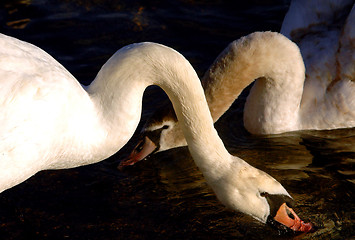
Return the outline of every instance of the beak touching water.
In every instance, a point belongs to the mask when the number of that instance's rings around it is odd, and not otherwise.
[[[311,223],[306,223],[299,218],[295,212],[290,206],[294,206],[294,200],[289,196],[282,194],[270,194],[265,192],[260,195],[266,198],[269,204],[270,208],[270,214],[267,220],[267,223],[278,230],[280,234],[284,233],[299,232],[307,233],[316,231],[316,227]]]
[[[120,164],[118,168],[121,170],[125,167],[128,166],[133,165],[137,162],[138,162],[144,159],[157,150],[157,145],[146,136],[142,138],[134,149],[129,156],[129,157],[121,161]]]
[[[291,198],[283,196],[262,193],[262,196],[265,196],[268,200],[268,201],[272,206],[272,213],[269,217],[267,221],[268,224],[278,229],[280,233],[299,232],[307,233],[316,231],[316,227],[311,223],[306,223],[299,218],[292,208],[287,205],[288,202],[292,205]],[[148,136],[144,136],[138,143],[134,149],[131,153],[126,159],[122,160],[118,168],[122,170],[127,166],[133,165],[138,162],[145,159],[158,150],[158,145],[153,142]]]
[[[271,220],[272,216],[268,221],[268,223],[272,225],[277,227],[280,231],[282,227],[285,232],[289,232],[289,230],[293,230],[295,232],[300,232],[309,233],[314,232],[316,231],[316,227],[311,223],[306,223],[299,218],[292,208],[288,207],[286,203],[283,203],[278,210],[275,216]],[[275,220],[277,223],[281,223],[279,224],[275,224]],[[279,225],[282,224],[281,226]]]

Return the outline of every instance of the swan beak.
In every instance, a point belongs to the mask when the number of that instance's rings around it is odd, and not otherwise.
[[[144,159],[151,154],[157,149],[157,145],[147,137],[146,136],[141,140],[140,140],[134,149],[129,156],[129,157],[121,161],[119,167],[118,167],[121,171],[124,167],[128,166],[136,164],[135,163]]]
[[[302,232],[306,233],[311,232],[315,232],[316,230],[315,226],[311,223],[304,223],[297,215],[293,210],[293,209],[287,206],[284,202],[280,207],[275,216],[274,219],[275,220],[280,223],[286,226],[296,232]]]

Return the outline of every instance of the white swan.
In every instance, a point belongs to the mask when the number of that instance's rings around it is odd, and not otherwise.
[[[247,100],[244,110],[244,124],[246,129],[253,134],[275,134],[290,131],[310,129],[324,129],[347,128],[355,126],[355,58],[355,12],[352,1],[321,1],[297,0],[293,1],[282,26],[282,33],[298,43],[306,64],[307,73],[305,79],[302,59],[292,43],[285,40],[279,47],[277,43],[283,37],[275,35],[271,38],[262,37],[264,43],[256,39],[250,40],[251,48],[243,46],[244,38],[237,43],[233,43],[225,49],[206,73],[202,80],[212,116],[215,121],[226,111],[244,88],[256,78],[261,77],[254,85]],[[147,122],[141,134],[141,139],[129,158],[122,162],[122,166],[133,164],[155,152],[186,145],[185,141],[171,106],[167,104],[157,110]],[[262,49],[266,46],[271,48],[275,52],[270,55],[261,55]],[[260,35],[250,35],[259,38]]]
[[[100,161],[117,152],[131,137],[139,122],[143,92],[148,85],[155,84],[164,89],[173,103],[191,153],[196,164],[223,204],[232,209],[244,212],[263,222],[273,218],[296,231],[309,231],[313,229],[311,224],[306,224],[298,218],[286,204],[290,204],[291,198],[281,184],[265,173],[251,166],[241,159],[230,155],[225,148],[213,125],[200,82],[195,71],[185,58],[174,50],[158,44],[146,43],[130,45],[119,50],[104,65],[90,86],[83,88],[68,71],[44,51],[32,45],[4,35],[0,35],[1,56],[0,71],[1,80],[0,101],[0,192],[20,183],[40,170],[70,168]]]

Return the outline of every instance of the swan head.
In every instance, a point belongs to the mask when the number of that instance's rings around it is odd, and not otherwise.
[[[316,230],[313,224],[304,222],[300,219],[292,208],[294,207],[294,201],[282,185],[268,174],[255,168],[239,158],[231,156],[234,160],[223,173],[216,173],[212,171],[204,172],[205,179],[214,191],[218,199],[229,209],[245,213],[262,222],[277,228],[280,231],[286,232],[290,231],[299,232],[312,232]]]
[[[147,121],[140,134],[138,142],[135,147],[127,158],[121,161],[119,168],[121,169],[127,166],[132,165],[142,160],[147,159],[155,153],[163,151],[169,149],[187,145],[185,138],[182,131],[180,127],[176,116],[172,106],[170,102],[166,102],[166,104],[159,108],[154,113]]]

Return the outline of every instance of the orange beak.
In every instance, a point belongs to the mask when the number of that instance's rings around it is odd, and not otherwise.
[[[144,137],[143,139],[139,141],[139,142],[135,148],[131,153],[128,158],[125,159],[121,161],[119,167],[117,167],[121,170],[125,167],[130,165],[134,165],[135,163],[144,159],[156,150],[157,148],[156,144],[153,143],[148,137]]]
[[[280,207],[275,216],[274,219],[278,222],[286,226],[296,232],[303,232],[307,233],[309,232],[313,232],[316,230],[315,226],[311,223],[304,223],[297,215],[293,210],[293,209],[288,207],[284,202]]]

